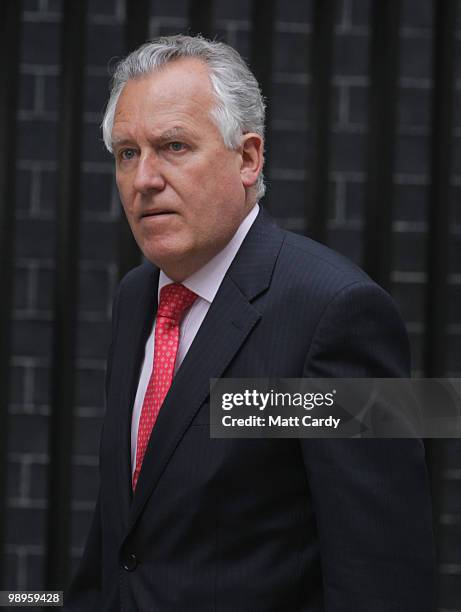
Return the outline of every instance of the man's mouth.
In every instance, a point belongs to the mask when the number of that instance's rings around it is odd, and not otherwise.
[[[168,210],[160,209],[158,210],[150,210],[145,212],[141,214],[141,218],[153,217],[157,217],[169,215],[174,214],[174,211]]]

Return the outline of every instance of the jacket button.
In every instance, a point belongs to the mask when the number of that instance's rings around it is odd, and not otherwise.
[[[137,566],[137,559],[135,554],[131,553],[124,558],[123,563],[123,568],[127,571],[134,571]]]

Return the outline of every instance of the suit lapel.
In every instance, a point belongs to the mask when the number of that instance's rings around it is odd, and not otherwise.
[[[157,295],[159,271],[149,264],[145,264],[149,271],[146,277],[146,282],[140,287],[139,298],[134,308],[126,330],[126,353],[125,357],[126,367],[123,379],[120,417],[118,427],[118,452],[117,457],[120,477],[118,481],[125,525],[127,521],[132,498],[131,473],[131,428],[132,410],[136,394],[142,362],[144,356],[145,344],[152,327],[157,308]]]
[[[209,394],[210,378],[218,378],[222,376],[232,359],[261,317],[260,313],[250,302],[269,287],[273,268],[283,239],[281,231],[270,225],[265,216],[260,213],[233,262],[184,360],[175,377],[163,404],[149,442],[130,511],[128,530],[132,528],[153,491],[170,458],[200,407]],[[131,421],[125,425],[131,427]]]

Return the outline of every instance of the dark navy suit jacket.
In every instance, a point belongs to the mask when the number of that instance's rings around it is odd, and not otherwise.
[[[158,270],[148,262],[129,273],[122,282],[114,302],[112,339],[107,370],[107,408],[100,448],[100,492],[84,556],[67,599],[68,611],[153,612],[431,612],[434,598],[433,548],[429,491],[422,443],[417,440],[209,439],[209,393],[210,377],[403,377],[409,375],[409,348],[404,326],[389,296],[348,260],[319,244],[275,227],[265,213],[260,213],[236,256],[172,384],[153,430],[134,497],[131,492],[130,445],[131,414],[146,340],[156,314]]]

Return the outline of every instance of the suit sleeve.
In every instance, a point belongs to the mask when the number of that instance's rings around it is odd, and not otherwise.
[[[306,471],[315,507],[323,579],[325,612],[430,612],[434,610],[435,570],[430,493],[422,441],[413,439],[308,439],[300,441]],[[409,377],[409,356],[408,339],[402,322],[391,299],[382,289],[370,283],[356,283],[342,290],[329,303],[318,325],[304,368],[304,376],[321,378],[334,377]]]

